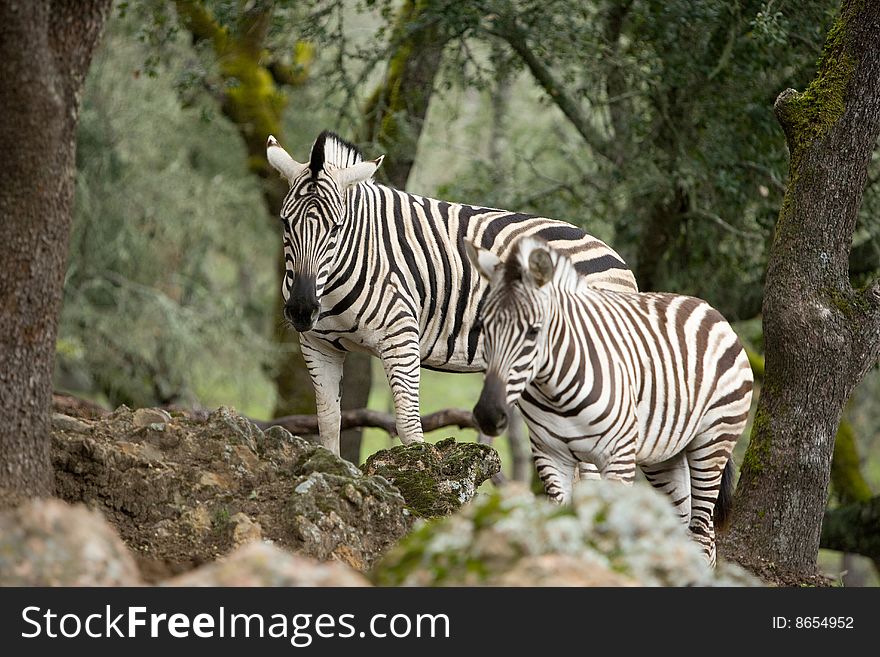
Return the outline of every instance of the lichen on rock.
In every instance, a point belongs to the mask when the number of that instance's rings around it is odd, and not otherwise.
[[[707,566],[698,546],[689,538],[667,499],[646,485],[625,486],[617,482],[591,481],[576,485],[571,506],[557,506],[519,486],[510,485],[481,496],[450,517],[427,522],[423,522],[376,566],[371,575],[375,584],[416,586],[521,585],[559,585],[566,572],[578,586],[594,581],[603,585],[683,586],[688,585],[749,585],[757,582],[734,565],[715,572]],[[561,569],[547,567],[555,562]]]
[[[432,517],[448,515],[472,499],[481,483],[500,471],[501,465],[497,452],[489,446],[475,443],[456,443],[452,437],[434,444],[421,442],[381,451],[371,455],[363,466],[364,472],[369,475],[378,475],[390,481],[399,489],[410,509],[419,517]]]
[[[380,477],[364,475],[357,467],[277,426],[264,432],[231,409],[221,407],[205,417],[184,415],[156,416],[122,407],[104,417],[53,424],[52,456],[58,495],[69,502],[83,502],[103,513],[134,552],[145,578],[153,582],[211,561],[246,542],[264,539],[318,559],[339,559],[355,567],[367,568],[410,529],[413,519],[397,489]]]

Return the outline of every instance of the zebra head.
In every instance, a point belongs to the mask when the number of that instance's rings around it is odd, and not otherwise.
[[[489,290],[485,299],[481,316],[484,353],[487,365],[483,389],[473,412],[475,420],[483,433],[494,436],[499,434],[506,428],[508,408],[517,402],[527,385],[536,378],[546,347],[547,320],[550,312],[551,300],[548,283],[554,279],[556,261],[560,257],[542,241],[528,236],[516,244],[505,263],[494,254],[466,241],[467,253],[472,264],[489,283]]]
[[[314,143],[308,164],[297,163],[279,144],[273,136],[269,136],[267,146],[267,160],[288,181],[290,188],[284,200],[281,213],[286,273],[282,285],[285,317],[297,331],[304,332],[313,328],[319,314],[322,295],[330,273],[343,227],[346,223],[349,199],[348,190],[359,183],[369,180],[381,164],[383,157],[365,162],[358,150],[332,133],[323,132]]]

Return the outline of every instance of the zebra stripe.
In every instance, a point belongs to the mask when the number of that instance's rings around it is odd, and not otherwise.
[[[616,290],[636,290],[635,279],[620,257],[603,242],[564,222],[518,213],[448,202],[406,193],[374,182],[370,179],[382,160],[365,161],[356,148],[327,131],[316,140],[308,164],[297,163],[270,137],[267,159],[291,183],[281,211],[286,272],[282,289],[286,316],[299,332],[302,350],[315,387],[322,444],[338,454],[340,377],[344,353],[357,349],[380,357],[392,390],[398,433],[404,443],[423,439],[419,411],[419,367],[455,372],[482,371],[485,367],[480,326],[474,321],[486,295],[486,283],[476,275],[464,251],[468,239],[503,257],[517,240],[530,234],[546,240],[570,258],[587,283]]]
[[[473,413],[483,431],[492,435],[503,428],[505,409],[516,402],[530,430],[535,463],[549,497],[563,503],[569,499],[577,466],[584,478],[602,477],[632,483],[638,464],[651,484],[669,495],[682,519],[711,564],[715,562],[715,523],[728,509],[715,509],[721,487],[731,484],[730,455],[747,422],[753,384],[751,368],[739,339],[721,315],[701,299],[671,294],[615,292],[588,287],[569,259],[538,239],[523,238],[505,262],[472,246],[468,255],[491,285],[482,310],[487,366],[484,388]]]

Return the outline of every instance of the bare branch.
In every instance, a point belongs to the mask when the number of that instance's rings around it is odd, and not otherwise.
[[[381,429],[393,436],[397,435],[394,416],[388,413],[365,408],[342,411],[340,429],[344,430],[353,428],[368,427]],[[476,424],[470,411],[459,409],[445,409],[421,417],[422,428],[425,433],[438,429],[450,426],[476,429]],[[316,415],[290,415],[267,421],[250,420],[262,429],[274,426],[281,426],[296,435],[318,434],[318,421]]]
[[[699,218],[707,219],[713,222],[725,230],[738,236],[756,240],[764,241],[767,237],[757,232],[744,230],[734,226],[716,214],[708,211],[695,209],[687,213],[688,216]]]
[[[767,176],[768,180],[775,189],[782,193],[785,193],[785,185],[777,176],[773,170],[766,166],[756,162],[746,160],[737,162],[736,165],[745,168],[749,169]]]

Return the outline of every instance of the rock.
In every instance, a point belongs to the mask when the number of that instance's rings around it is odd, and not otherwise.
[[[419,517],[430,517],[448,515],[473,498],[479,485],[501,470],[501,463],[497,452],[489,446],[475,443],[456,443],[452,437],[434,444],[425,442],[396,447],[378,452],[369,457],[363,467],[365,474],[382,476],[398,488],[409,506]]]
[[[83,505],[70,505],[58,500],[48,499],[30,501],[14,509],[0,513],[0,586],[138,586],[141,582],[135,561],[122,541],[100,513],[89,510]]]
[[[408,531],[414,520],[398,490],[381,477],[364,475],[357,467],[277,426],[264,433],[250,421],[223,407],[202,418],[178,415],[159,432],[149,429],[155,416],[123,407],[94,421],[88,434],[56,427],[53,433],[52,452],[58,495],[69,502],[85,501],[101,510],[133,550],[146,580],[155,582],[215,559],[243,543],[267,539],[282,547],[321,559],[338,559],[360,568],[367,568]]]
[[[246,514],[239,512],[233,516],[230,520],[233,525],[233,542],[236,547],[262,540],[262,529],[259,523],[253,522]]]
[[[273,586],[296,587],[329,586],[340,587],[361,587],[371,585],[364,576],[341,563],[322,563],[310,558],[286,552],[276,547],[262,543],[253,543],[240,548],[218,561],[201,567],[183,575],[162,582],[161,586],[202,587],[229,586],[234,587],[262,587]]]
[[[758,581],[735,568],[732,576],[727,565],[717,573],[708,567],[696,543],[688,537],[667,498],[645,484],[626,486],[612,481],[589,481],[576,484],[571,506],[561,507],[535,496],[525,488],[511,484],[486,495],[482,495],[450,517],[428,523],[424,521],[376,566],[371,574],[374,584],[420,586],[504,585],[555,586],[568,579],[612,585],[668,586],[757,585]]]
[[[135,426],[140,427],[148,427],[155,430],[164,430],[165,425],[170,423],[172,419],[171,415],[163,409],[159,408],[142,408],[135,411],[133,415],[133,421]]]
[[[358,569],[368,568],[376,557],[381,555],[411,529],[413,518],[405,507],[405,501],[398,491],[381,477],[363,476],[355,466],[333,455],[322,447],[313,448],[319,454],[298,462],[301,472],[310,472],[295,479],[293,493],[286,504],[283,519],[288,530],[288,546],[322,559],[339,559]],[[317,466],[319,460],[328,471],[311,469]]]
[[[615,572],[599,562],[587,563],[587,559],[571,555],[546,554],[526,557],[519,560],[512,569],[500,575],[494,583],[501,586],[522,587],[605,587],[638,586],[637,582],[631,578]]]
[[[76,418],[60,413],[52,413],[51,420],[53,428],[60,430],[81,433],[86,433],[90,431],[91,425]]]

